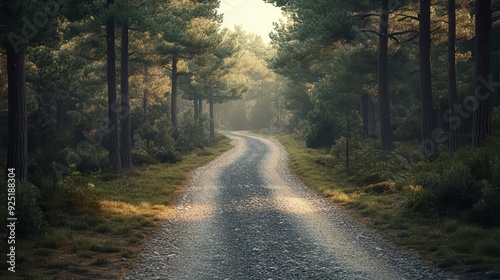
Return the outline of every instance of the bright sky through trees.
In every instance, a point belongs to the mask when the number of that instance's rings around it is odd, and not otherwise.
[[[224,19],[223,26],[232,29],[236,25],[241,25],[246,31],[260,35],[266,43],[270,43],[269,33],[273,31],[273,22],[278,22],[283,16],[280,9],[261,0],[222,0],[220,5],[219,12],[224,14]]]

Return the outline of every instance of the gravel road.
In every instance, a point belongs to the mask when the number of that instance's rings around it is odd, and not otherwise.
[[[188,187],[181,197],[175,218],[168,220],[159,233],[155,235],[139,258],[141,262],[136,271],[125,279],[274,279],[453,279],[442,271],[426,265],[414,254],[399,250],[366,227],[353,220],[342,210],[307,188],[291,174],[287,166],[287,157],[283,147],[276,140],[246,133],[226,133],[233,141],[234,148],[211,163],[195,171]]]

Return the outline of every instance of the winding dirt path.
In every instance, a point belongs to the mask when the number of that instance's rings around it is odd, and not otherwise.
[[[142,262],[138,269],[126,279],[291,279],[451,279],[441,271],[425,265],[413,254],[399,250],[378,236],[371,230],[353,220],[334,204],[320,197],[306,187],[292,175],[287,166],[287,156],[285,150],[276,140],[246,133],[226,133],[233,141],[234,148],[211,163],[197,170],[181,198],[176,216],[164,224],[160,233],[156,234],[141,257]]]

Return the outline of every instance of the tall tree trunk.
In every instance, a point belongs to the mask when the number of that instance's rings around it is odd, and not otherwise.
[[[456,10],[455,12],[456,6],[455,0],[448,0],[448,66],[449,88],[449,130],[449,151],[452,153],[459,149],[463,145],[461,131],[462,125],[462,121],[461,117],[456,110],[458,107],[457,89],[456,68]]]
[[[374,126],[374,108],[373,110],[374,105],[372,100],[368,94],[362,94],[361,96],[360,107],[360,115],[362,119],[363,123],[363,128],[361,134],[362,139],[365,139],[373,133],[375,127]]]
[[[198,104],[198,96],[196,93],[193,100],[194,114],[194,119],[196,122],[199,118],[199,114],[198,109],[199,109]]]
[[[215,139],[215,133],[214,116],[214,107],[213,94],[211,89],[210,92],[210,97],[209,101],[210,105],[210,137],[213,142]]]
[[[65,114],[63,110],[64,110],[64,104],[62,99],[57,99],[56,102],[56,127],[57,131],[62,131],[64,128],[64,118]]]
[[[390,151],[393,147],[393,139],[391,123],[388,83],[388,37],[389,15],[389,0],[382,0],[382,5],[380,19],[378,62],[378,92],[380,127],[382,149],[385,151]]]
[[[179,137],[178,125],[177,116],[177,101],[178,79],[178,72],[177,68],[178,58],[177,52],[172,55],[172,73],[171,80],[172,78],[171,100],[171,120],[173,128],[172,135],[172,136],[176,141]]]
[[[349,117],[346,113],[346,144],[345,148],[346,158],[346,167],[348,168],[350,164],[350,121]]]
[[[432,89],[431,72],[431,36],[430,32],[431,18],[431,0],[420,0],[420,13],[419,24],[420,28],[419,33],[419,51],[420,55],[419,59],[420,63],[420,79],[421,101],[421,119],[422,123],[421,132],[421,139],[423,146],[423,154],[428,155],[437,152],[437,144],[433,137],[433,133],[435,126]]]
[[[204,126],[202,117],[203,107],[203,96],[201,92],[198,96],[198,111],[197,109],[198,115],[198,121],[199,133],[200,137],[204,138]]]
[[[143,92],[143,111],[145,115],[147,114],[148,104],[147,105],[148,99],[148,81],[149,83],[148,74],[149,68],[147,64],[145,64],[145,69],[144,67],[145,72],[143,82],[144,87]]]
[[[107,20],[106,40],[107,42],[107,62],[108,96],[109,137],[109,162],[113,173],[118,174],[122,173],[121,163],[119,149],[118,121],[116,77],[116,62],[115,39],[115,20],[114,16],[110,16]],[[108,5],[113,4],[114,0],[108,0]]]
[[[25,73],[24,58],[22,54],[18,52],[9,44],[7,44],[7,60],[8,82],[8,123],[7,168],[13,168],[17,179],[24,180],[28,178],[28,140],[27,117],[27,100],[25,82]]]
[[[203,96],[201,93],[199,96],[198,106],[199,106],[198,110],[198,114],[201,116],[203,112]]]
[[[492,119],[492,90],[490,82],[491,66],[490,67],[491,49],[491,0],[476,0],[475,32],[476,36],[475,63],[475,80],[476,84],[475,97],[478,103],[478,106],[473,115],[473,147],[481,147],[485,146],[487,137],[492,131],[492,127],[491,123]]]
[[[121,52],[121,140],[120,151],[122,166],[124,169],[129,170],[132,168],[132,158],[131,151],[132,145],[130,109],[129,90],[129,78],[128,61],[129,43],[128,24],[124,23],[122,25]]]

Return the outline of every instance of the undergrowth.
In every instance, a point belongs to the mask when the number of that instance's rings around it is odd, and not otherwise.
[[[331,150],[307,148],[303,140],[293,135],[277,135],[289,154],[289,165],[304,183],[343,207],[359,220],[380,231],[382,235],[399,245],[415,250],[444,268],[449,268],[461,274],[484,276],[485,271],[500,270],[500,141],[492,137],[487,148],[473,150],[465,148],[451,155],[445,151],[423,160],[415,160],[412,156],[417,148],[412,143],[395,143],[395,149],[389,153],[383,153],[374,140],[367,140],[361,145],[351,144],[349,166],[346,165],[345,139],[338,140]]]
[[[146,237],[168,216],[171,205],[188,177],[189,173],[197,167],[207,163],[231,147],[230,140],[219,135],[217,143],[204,148],[196,148],[183,154],[182,161],[177,163],[151,164],[150,159],[143,160],[143,165],[135,167],[121,176],[98,172],[83,173],[75,169],[61,181],[46,180],[38,186],[30,184],[20,184],[17,190],[18,206],[18,219],[22,221],[19,225],[16,243],[16,273],[7,273],[6,253],[0,256],[1,266],[0,279],[41,279],[120,278],[129,273]],[[6,252],[6,242],[2,242],[1,252]],[[0,212],[1,219],[5,220],[6,213]]]

